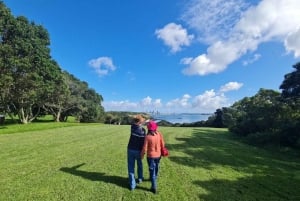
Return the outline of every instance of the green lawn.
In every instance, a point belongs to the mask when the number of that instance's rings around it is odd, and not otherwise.
[[[53,201],[58,200],[75,201],[80,200],[89,201],[93,200],[114,201],[118,200],[129,201],[151,200],[170,201],[198,200],[209,201],[293,201],[300,200],[300,157],[268,151],[243,144],[232,139],[226,129],[188,128],[160,127],[170,152],[170,157],[161,159],[160,175],[158,179],[158,194],[154,195],[149,191],[150,181],[145,181],[132,192],[128,190],[127,179],[126,148],[129,136],[130,127],[126,126],[95,124],[65,124],[58,124],[53,126],[30,130],[30,125],[19,125],[28,132],[11,131],[11,125],[0,127],[0,200],[22,201],[29,200]],[[144,166],[145,178],[149,178],[147,164],[144,158]]]

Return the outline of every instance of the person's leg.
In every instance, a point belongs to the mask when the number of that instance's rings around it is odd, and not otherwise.
[[[154,160],[156,161],[156,165],[155,168],[156,166],[155,170],[156,174],[155,173],[156,177],[158,177],[159,167],[160,159],[162,158],[158,158]]]
[[[136,186],[135,176],[134,174],[135,170],[134,172],[135,166],[135,152],[132,150],[128,149],[127,152],[127,156],[128,170],[129,186],[129,187],[131,190],[135,188]]]
[[[149,167],[149,171],[151,183],[151,191],[155,193],[156,193],[156,172],[155,174],[156,165],[154,159],[155,158],[147,158],[148,165]]]
[[[144,180],[143,173],[143,165],[142,160],[140,154],[140,152],[138,152],[136,156],[137,164],[138,181],[140,183]]]

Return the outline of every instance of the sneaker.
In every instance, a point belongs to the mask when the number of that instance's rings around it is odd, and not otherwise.
[[[136,182],[138,184],[142,183],[143,180],[142,179],[138,179]]]

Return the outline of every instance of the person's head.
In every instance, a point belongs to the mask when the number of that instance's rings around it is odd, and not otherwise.
[[[134,116],[133,121],[133,123],[137,124],[141,124],[144,123],[145,119],[142,115],[139,114],[139,115]]]
[[[148,125],[147,123],[147,128],[149,132],[156,132],[156,131],[158,127],[158,126],[156,122],[151,120],[152,121],[149,121]]]

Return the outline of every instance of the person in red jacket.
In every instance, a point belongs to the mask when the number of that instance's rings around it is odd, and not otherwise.
[[[150,121],[147,125],[148,132],[147,132],[141,154],[142,159],[143,158],[145,153],[147,153],[147,162],[148,164],[151,183],[151,186],[150,191],[154,193],[154,195],[157,191],[157,178],[159,169],[159,165],[161,157],[161,147],[165,146],[164,140],[161,134],[157,129],[158,127],[155,121]]]

